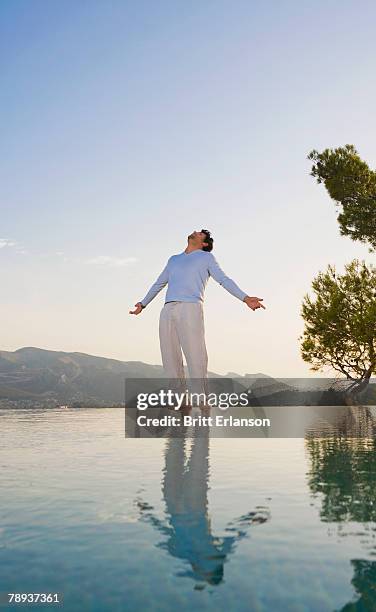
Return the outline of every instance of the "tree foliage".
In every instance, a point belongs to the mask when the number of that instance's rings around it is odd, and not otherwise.
[[[368,165],[359,156],[354,146],[348,144],[343,147],[332,149],[326,149],[321,153],[313,149],[307,158],[314,161],[311,172],[312,176],[316,178],[318,183],[324,183],[329,195],[341,209],[337,218],[340,228],[340,233],[370,245],[372,250],[376,250],[376,172],[370,169]]]
[[[311,284],[315,295],[313,299],[306,293],[302,305],[301,314],[306,324],[301,338],[301,354],[304,361],[310,363],[312,371],[318,371],[328,366],[353,381],[368,381],[372,374],[376,374],[376,268],[356,259],[345,266],[345,272],[342,276],[337,274],[334,266],[329,265],[325,272],[320,272]]]

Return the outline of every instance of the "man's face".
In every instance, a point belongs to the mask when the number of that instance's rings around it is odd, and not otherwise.
[[[204,242],[206,241],[206,235],[204,232],[198,231],[193,231],[188,237],[189,243],[197,247],[202,248],[208,243]]]

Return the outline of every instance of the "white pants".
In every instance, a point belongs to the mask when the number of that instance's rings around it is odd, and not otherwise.
[[[185,302],[170,302],[165,304],[160,313],[159,332],[162,361],[166,378],[185,380],[184,373],[182,351],[184,353],[190,378],[196,378],[200,379],[207,378],[208,359],[205,340],[203,306],[201,302],[197,303]]]

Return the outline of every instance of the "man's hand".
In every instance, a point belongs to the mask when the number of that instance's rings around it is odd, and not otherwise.
[[[135,310],[131,311],[129,311],[129,314],[137,315],[141,313],[143,309],[143,307],[141,303],[139,302],[135,304]]]
[[[263,298],[254,297],[246,296],[243,301],[247,304],[247,306],[253,310],[253,311],[259,308],[261,308],[265,309],[266,307],[261,303],[259,302],[263,301]]]

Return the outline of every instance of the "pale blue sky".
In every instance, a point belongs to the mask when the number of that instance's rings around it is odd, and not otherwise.
[[[1,136],[0,207],[1,349],[12,350],[25,346],[86,352],[121,359],[160,363],[157,323],[163,300],[160,294],[140,317],[130,317],[127,310],[145,294],[171,254],[183,251],[188,232],[208,226],[215,236],[215,255],[226,272],[249,294],[263,296],[268,310],[252,312],[210,280],[205,307],[210,370],[216,371],[261,372],[283,376],[306,375],[309,370],[299,357],[300,303],[314,276],[330,262],[341,268],[355,256],[374,260],[365,247],[339,235],[334,205],[309,175],[308,151],[352,143],[372,166],[376,166],[375,127],[376,86],[374,77],[376,4],[372,2],[264,2],[239,1],[165,2],[10,0],[0,3]]]

